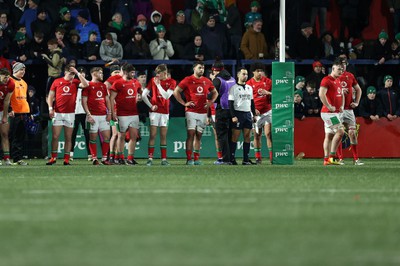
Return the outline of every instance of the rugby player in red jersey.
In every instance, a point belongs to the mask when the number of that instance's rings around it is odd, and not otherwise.
[[[341,121],[341,113],[343,112],[344,98],[339,78],[343,72],[343,68],[341,59],[337,59],[333,62],[331,74],[323,78],[320,85],[319,96],[323,105],[321,112],[321,117],[324,122],[325,136],[323,144],[324,156],[324,165],[340,165],[340,163],[336,157],[336,153],[338,146],[341,142],[342,137],[344,133],[344,127]]]
[[[90,72],[92,78],[88,87],[84,88],[82,95],[82,105],[86,113],[86,120],[89,124],[90,141],[89,146],[94,166],[99,164],[97,157],[97,145],[96,140],[99,130],[102,137],[102,156],[101,163],[106,165],[111,164],[107,161],[107,157],[109,149],[110,130],[111,110],[111,106],[106,86],[103,82],[103,71],[101,67],[93,67]]]
[[[253,142],[256,160],[256,164],[261,164],[262,162],[261,149],[262,145],[261,141],[262,131],[264,129],[267,145],[269,152],[270,161],[272,161],[272,143],[271,136],[272,114],[271,97],[272,83],[271,79],[267,78],[265,75],[265,65],[259,62],[255,62],[255,63],[251,65],[251,70],[254,76],[245,83],[251,86],[253,90],[253,95],[257,117],[256,118],[257,122],[255,123],[254,138]]]
[[[131,165],[138,164],[134,159],[134,154],[139,126],[139,119],[137,105],[138,90],[141,88],[141,84],[134,78],[135,74],[135,69],[131,64],[127,64],[122,67],[122,78],[114,82],[110,90],[110,99],[112,115],[112,119],[119,122],[118,145],[119,163],[121,164],[125,163],[123,151],[124,147],[126,133],[129,131],[130,139],[135,141],[129,141],[128,148],[128,156],[126,164]],[[117,108],[116,112],[114,107],[116,104],[118,108]]]
[[[10,127],[8,121],[8,109],[10,104],[10,100],[15,87],[15,83],[10,77],[10,73],[8,69],[4,68],[0,70],[0,127],[1,143],[3,151],[3,157],[5,165],[12,165],[12,162],[10,160],[10,150],[9,135],[9,131]],[[1,166],[1,159],[0,164]]]
[[[362,91],[356,79],[353,74],[347,71],[346,72],[348,63],[347,59],[341,57],[343,69],[343,74],[339,78],[345,100],[344,104],[344,108],[342,116],[342,121],[344,125],[347,129],[350,140],[351,149],[353,157],[353,165],[364,165],[364,163],[359,160],[358,153],[358,147],[356,123],[356,118],[353,109],[357,108],[361,99]],[[339,144],[337,153],[340,163],[344,165],[342,149],[342,145]]]
[[[48,97],[49,115],[52,120],[52,138],[51,157],[46,164],[48,165],[52,165],[56,163],[58,150],[58,139],[63,128],[64,130],[65,145],[64,150],[64,165],[70,165],[69,161],[70,157],[70,152],[72,145],[71,139],[74,126],[75,112],[75,108],[78,86],[81,82],[82,88],[89,86],[87,80],[75,68],[68,64],[64,69],[64,77],[54,80],[51,86]],[[79,80],[75,78],[76,74]]]
[[[149,119],[150,117],[150,136],[148,144],[148,160],[146,164],[148,166],[152,166],[155,141],[158,127],[160,131],[160,135],[161,165],[166,166],[170,165],[167,160],[167,134],[169,118],[169,99],[173,93],[176,86],[176,81],[173,79],[168,77],[168,70],[166,64],[162,64],[157,66],[155,70],[156,76],[151,79],[142,94],[142,99],[150,108]],[[149,101],[148,96],[151,91],[151,98]]]
[[[184,78],[174,90],[174,96],[179,103],[185,106],[185,113],[187,128],[186,151],[187,160],[186,165],[201,165],[200,159],[200,152],[202,132],[206,126],[207,120],[207,111],[210,106],[217,99],[218,94],[212,82],[207,78],[203,76],[204,72],[204,62],[196,61],[193,65],[194,74]],[[207,93],[211,93],[210,101],[207,101]],[[181,92],[183,92],[186,100],[186,103],[181,96]],[[194,156],[194,161],[192,158],[192,152]]]

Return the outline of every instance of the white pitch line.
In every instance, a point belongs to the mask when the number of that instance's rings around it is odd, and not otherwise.
[[[183,188],[179,189],[173,188],[175,189],[61,189],[23,190],[22,193],[29,194],[245,194],[252,193],[263,194],[286,193],[328,193],[332,194],[337,193],[400,193],[400,189],[336,189],[332,188],[320,189],[243,189],[239,190],[229,189],[191,189]]]

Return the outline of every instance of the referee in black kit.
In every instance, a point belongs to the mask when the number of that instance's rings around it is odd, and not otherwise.
[[[253,97],[253,91],[252,87],[246,84],[248,77],[248,72],[246,68],[242,67],[237,70],[237,84],[230,88],[228,100],[233,123],[232,128],[231,155],[232,164],[237,165],[235,158],[235,154],[237,146],[237,142],[240,135],[241,131],[243,131],[243,136],[244,140],[243,147],[243,158],[242,165],[249,165],[256,164],[249,160],[250,142],[250,137],[253,123],[253,119],[255,122],[255,107]]]

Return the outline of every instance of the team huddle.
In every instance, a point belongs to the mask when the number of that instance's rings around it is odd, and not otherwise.
[[[103,82],[103,68],[93,67],[90,71],[90,81],[73,66],[67,65],[64,70],[64,76],[55,80],[50,89],[48,97],[49,114],[52,122],[51,156],[46,165],[54,165],[58,160],[58,140],[63,129],[65,141],[63,165],[70,165],[70,153],[72,145],[72,134],[74,123],[75,100],[78,92],[78,88],[82,88],[82,106],[85,111],[89,134],[89,148],[94,165],[102,164],[106,165],[119,164],[137,165],[134,155],[136,142],[139,136],[139,115],[137,101],[143,101],[149,108],[150,132],[147,166],[152,166],[155,147],[155,141],[158,131],[160,136],[161,165],[166,166],[171,165],[167,160],[167,135],[169,116],[169,99],[173,94],[179,104],[185,105],[185,114],[187,129],[186,149],[187,165],[201,165],[200,156],[201,138],[211,116],[215,131],[218,160],[214,164],[237,164],[235,157],[237,142],[242,131],[244,136],[243,165],[261,164],[261,137],[263,127],[267,138],[267,146],[271,148],[270,130],[271,126],[271,80],[265,77],[264,65],[259,63],[252,64],[253,76],[249,81],[247,68],[239,68],[236,80],[225,70],[222,62],[216,62],[213,66],[210,78],[204,76],[205,68],[203,62],[194,62],[193,67],[193,75],[187,76],[178,84],[171,77],[165,64],[158,65],[155,69],[155,74],[144,89],[135,77],[135,68],[130,64],[126,64],[115,70],[107,80]],[[256,126],[254,142],[256,162],[252,162],[249,158],[251,130]],[[101,159],[97,155],[97,138],[99,134],[101,141]],[[128,146],[127,159],[124,151],[126,139],[129,141]],[[229,74],[229,83],[222,77]]]
[[[165,64],[158,65],[155,69],[155,75],[145,87],[135,78],[135,68],[129,63],[113,69],[107,81],[103,81],[103,68],[94,66],[90,71],[90,81],[73,66],[67,65],[64,70],[64,76],[54,80],[50,89],[47,100],[52,126],[51,155],[46,165],[56,164],[58,156],[58,140],[63,130],[65,141],[63,165],[70,165],[70,155],[75,116],[75,111],[78,89],[82,89],[81,103],[86,115],[87,128],[89,132],[89,148],[93,165],[107,165],[118,164],[137,165],[134,155],[136,143],[139,136],[139,112],[137,103],[142,100],[149,108],[150,131],[147,166],[153,165],[155,142],[158,131],[160,138],[161,165],[166,166],[171,165],[167,160],[167,130],[168,130],[170,98],[173,94],[178,103],[185,106],[185,112],[187,136],[186,143],[186,165],[201,165],[200,154],[201,140],[204,129],[210,122],[213,126],[218,159],[213,163],[217,165],[238,165],[235,155],[239,136],[243,133],[243,165],[262,164],[261,139],[263,130],[266,137],[266,145],[269,151],[269,160],[272,161],[272,144],[271,135],[272,113],[271,106],[272,82],[265,74],[265,66],[257,61],[251,65],[252,76],[249,80],[248,69],[239,67],[234,78],[224,67],[224,63],[218,61],[213,64],[209,78],[204,76],[205,68],[203,62],[198,61],[193,64],[193,74],[184,78],[179,84],[171,77]],[[343,165],[343,155],[340,144],[346,126],[348,130],[355,166],[364,164],[358,159],[356,124],[353,108],[357,107],[361,96],[361,89],[353,75],[346,71],[347,60],[339,59],[333,63],[331,74],[322,80],[319,93],[323,106],[321,113],[325,128],[324,151],[324,165]],[[8,110],[16,83],[7,70],[0,69],[0,114],[1,124],[0,128],[5,164],[11,164],[8,136]],[[255,162],[250,161],[249,156],[252,131],[254,136],[253,141]],[[98,158],[97,139],[100,134],[102,158]],[[126,140],[128,149],[126,160],[124,151]]]

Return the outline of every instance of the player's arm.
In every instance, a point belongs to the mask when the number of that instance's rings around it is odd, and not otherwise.
[[[145,88],[142,93],[142,99],[147,106],[150,107],[151,110],[154,111],[156,110],[152,110],[156,107],[153,105],[152,105],[147,96],[150,94],[150,90],[147,88]]]
[[[165,99],[169,99],[172,96],[173,92],[174,91],[170,90],[165,91],[163,87],[161,86],[160,81],[158,77],[155,77],[154,76],[153,81],[162,97]]]
[[[106,120],[107,121],[109,122],[111,119],[111,109],[112,111],[111,106],[110,99],[109,95],[106,95],[105,98],[107,111]]]
[[[49,92],[48,99],[49,113],[49,117],[52,118],[54,117],[54,110],[53,105],[55,97],[55,91],[51,90]]]
[[[111,87],[112,85],[110,82],[106,81],[103,83],[107,86],[106,87],[108,91]]]
[[[327,100],[327,96],[326,98],[327,90],[329,90],[325,87],[321,86],[319,90],[319,95],[320,99],[324,106],[326,106],[329,110],[329,111],[333,112],[337,109],[334,106],[330,105],[328,101]]]
[[[353,109],[357,107],[358,106],[359,106],[360,101],[362,93],[362,91],[359,85],[360,84],[356,84],[353,88],[355,89],[356,94],[355,101],[350,104],[350,105]]]
[[[87,121],[90,123],[94,123],[95,122],[92,116],[91,115],[90,111],[88,107],[88,97],[86,96],[82,96],[81,101],[82,106],[86,114]]]
[[[8,111],[10,104],[10,100],[13,93],[14,92],[8,92],[4,100],[3,113],[2,124],[6,124],[8,121]]]
[[[190,107],[189,106],[193,107],[196,104],[192,101],[186,102],[182,99],[181,92],[184,90],[178,86],[177,86],[174,91],[174,93],[173,91],[174,96],[178,102],[182,105],[186,107]]]
[[[82,83],[78,85],[80,86],[78,87],[85,88],[89,86],[89,85],[88,81],[85,78],[81,73],[79,73],[75,67],[70,67],[70,71],[74,72],[80,81]]]
[[[117,119],[117,117],[115,111],[115,99],[117,95],[117,92],[113,90],[111,90],[110,93],[110,100],[109,98],[111,109],[112,118],[115,122]]]

